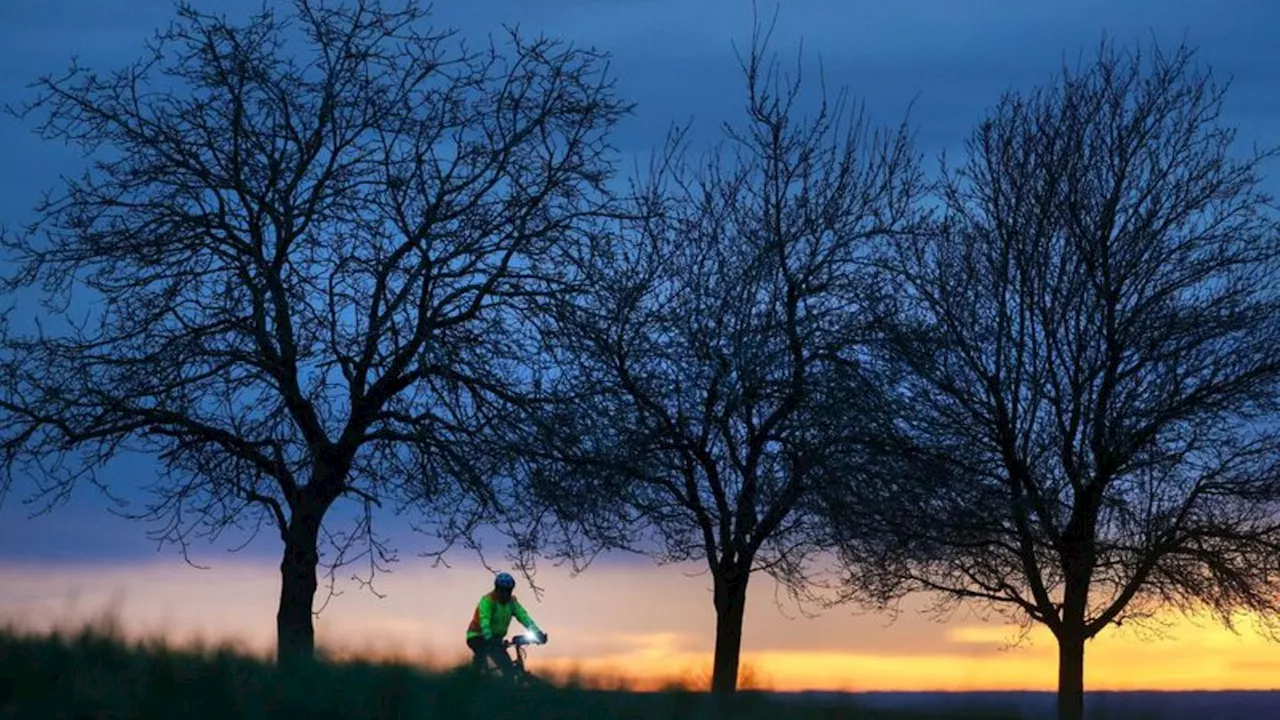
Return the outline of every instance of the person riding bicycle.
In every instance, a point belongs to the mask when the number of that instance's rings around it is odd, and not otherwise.
[[[513,615],[527,631],[534,633],[540,643],[546,643],[548,635],[540,629],[514,595],[515,579],[508,573],[502,572],[495,577],[493,590],[480,598],[467,630],[466,643],[473,653],[472,667],[478,670],[483,668],[486,659],[492,659],[504,675],[509,675],[514,669],[513,663],[502,643]]]

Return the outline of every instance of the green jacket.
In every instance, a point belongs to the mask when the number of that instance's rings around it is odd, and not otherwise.
[[[538,631],[538,627],[513,594],[510,601],[504,604],[497,601],[491,592],[481,597],[467,630],[466,638],[480,637],[491,639],[501,638],[505,636],[513,616],[528,630]]]

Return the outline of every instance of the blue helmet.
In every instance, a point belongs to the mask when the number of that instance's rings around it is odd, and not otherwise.
[[[514,577],[508,573],[502,572],[495,576],[494,587],[498,589],[504,589],[509,590],[514,589],[516,583]]]

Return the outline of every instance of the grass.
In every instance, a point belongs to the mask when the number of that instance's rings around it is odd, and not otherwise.
[[[206,720],[389,720],[393,719],[502,720],[513,719],[564,720],[694,720],[713,717],[708,695],[683,689],[649,693],[593,689],[574,684],[519,690],[476,677],[462,669],[434,673],[401,664],[362,661],[318,662],[287,673],[231,647],[174,648],[157,641],[125,642],[114,628],[89,626],[77,631],[43,635],[0,629],[0,719],[132,720],[180,718]],[[741,693],[727,709],[727,716],[736,720],[924,720],[925,716],[800,703],[761,693]],[[972,714],[949,717],[977,718]],[[935,712],[927,717],[941,720]]]

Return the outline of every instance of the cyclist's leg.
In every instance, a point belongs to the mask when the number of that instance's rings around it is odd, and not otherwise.
[[[469,637],[466,641],[468,647],[473,653],[471,666],[473,670],[480,671],[484,669],[487,654],[485,641],[480,637]]]
[[[515,666],[510,656],[502,644],[501,638],[487,641],[479,637],[467,638],[467,646],[473,651],[472,668],[478,671],[483,671],[486,665],[486,661],[491,660],[499,672],[507,676],[514,674]]]
[[[504,676],[511,677],[515,675],[515,666],[508,652],[502,645],[502,640],[494,640],[488,646],[489,657],[491,658],[498,669]]]

